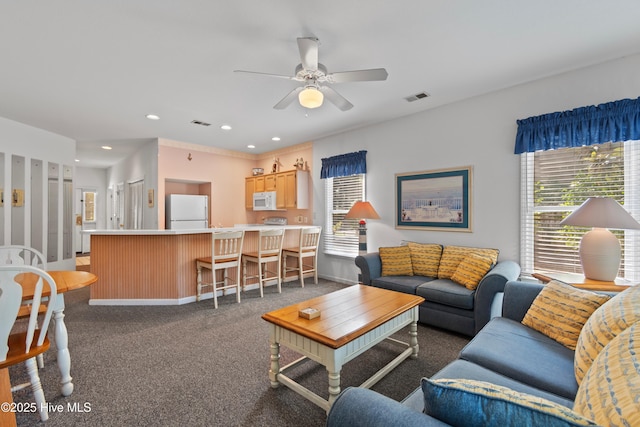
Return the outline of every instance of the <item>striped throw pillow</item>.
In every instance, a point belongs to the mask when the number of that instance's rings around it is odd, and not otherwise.
[[[471,254],[473,253],[486,256],[492,260],[493,264],[497,263],[499,253],[498,249],[479,248],[455,246],[445,246],[441,258],[438,271],[438,279],[450,279],[455,273],[460,262]]]
[[[492,260],[488,257],[478,254],[472,253],[461,261],[451,279],[454,282],[462,285],[471,290],[476,289],[480,281],[493,266]]]
[[[579,289],[558,281],[550,281],[537,296],[522,320],[523,324],[548,336],[570,349],[575,350],[578,338],[584,324],[594,311],[609,299],[609,296]]]
[[[584,325],[577,342],[574,363],[574,371],[579,385],[583,378],[602,349],[614,338],[627,328],[640,320],[640,286],[633,286],[615,296],[596,310]]]
[[[379,251],[382,269],[381,276],[387,276],[406,275],[413,276],[413,267],[412,267],[410,250],[408,246],[399,246],[397,247],[380,247]]]
[[[407,245],[410,248],[411,260],[414,275],[418,275],[430,277],[438,277],[438,269],[442,253],[442,246],[438,244],[424,244],[413,242],[408,242]]]
[[[621,426],[640,426],[640,404],[638,400],[640,395],[640,322],[637,322],[622,332],[610,342],[606,346],[598,355],[580,385],[574,403],[574,411],[602,425]]]

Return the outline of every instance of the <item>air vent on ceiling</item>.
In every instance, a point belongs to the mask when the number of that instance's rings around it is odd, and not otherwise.
[[[430,95],[426,92],[421,92],[407,97],[405,98],[408,102],[412,102],[429,97]]]
[[[192,120],[191,123],[194,124],[204,126],[209,126],[212,124],[197,120]]]

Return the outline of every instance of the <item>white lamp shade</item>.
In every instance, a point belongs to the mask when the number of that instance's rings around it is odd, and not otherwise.
[[[322,106],[324,96],[322,92],[313,86],[308,86],[300,92],[298,96],[300,105],[306,108],[312,109]]]
[[[604,197],[590,197],[581,206],[563,220],[559,225],[567,225],[616,229],[640,229],[640,225],[618,202],[613,199]]]

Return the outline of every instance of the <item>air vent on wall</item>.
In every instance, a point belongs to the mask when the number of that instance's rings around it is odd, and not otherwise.
[[[429,97],[430,95],[426,92],[421,92],[407,97],[405,98],[408,102],[412,102]]]
[[[197,120],[192,120],[191,123],[194,124],[204,126],[209,126],[212,124],[204,122]]]

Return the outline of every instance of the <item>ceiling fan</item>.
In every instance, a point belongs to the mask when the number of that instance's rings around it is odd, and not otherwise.
[[[321,106],[325,97],[342,111],[346,111],[354,107],[351,103],[327,84],[361,81],[385,81],[388,75],[387,71],[383,68],[328,73],[326,67],[318,61],[318,52],[319,40],[314,37],[297,38],[301,63],[296,66],[294,76],[290,76],[242,70],[233,70],[236,72],[256,74],[292,80],[304,83],[290,92],[273,107],[277,109],[286,109],[297,97],[301,106],[308,108],[316,108]]]

